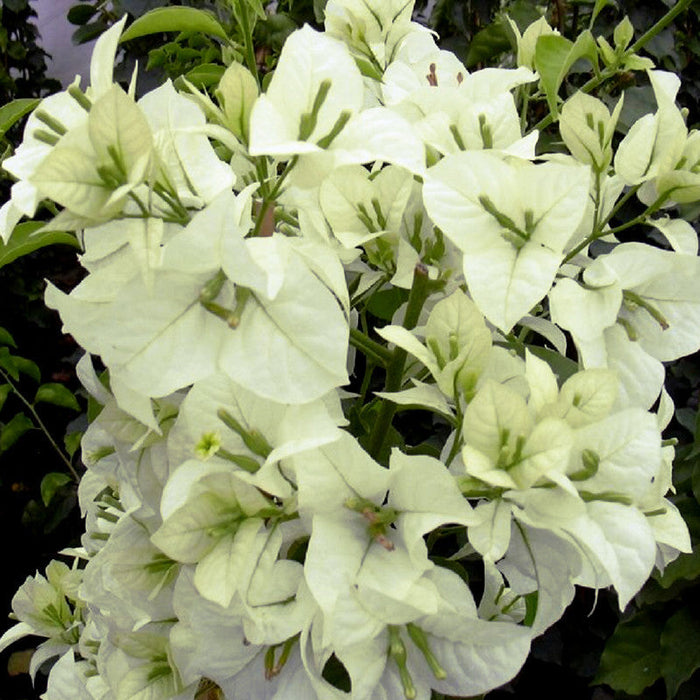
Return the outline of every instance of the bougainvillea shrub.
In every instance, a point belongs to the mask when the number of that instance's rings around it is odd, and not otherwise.
[[[3,165],[18,180],[0,214],[1,236],[10,243],[17,223],[49,199],[58,213],[43,229],[76,232],[87,276],[69,295],[49,285],[45,300],[85,351],[77,373],[92,398],[91,423],[81,442],[85,471],[78,489],[86,526],[82,544],[25,581],[12,602],[18,624],[2,637],[0,648],[28,634],[46,637],[32,659],[32,672],[54,657],[46,699],[285,698],[407,699],[480,695],[512,679],[527,658],[532,640],[560,618],[578,587],[614,588],[623,610],[651,574],[690,549],[689,531],[669,495],[674,445],[661,437],[674,409],[664,385],[664,364],[700,348],[700,267],[696,232],[676,207],[700,200],[700,133],[689,130],[675,100],[680,80],[636,55],[628,21],[616,29],[614,49],[584,33],[572,43],[541,21],[518,36],[517,67],[469,71],[411,16],[411,2],[329,0],[323,33],[306,26],[290,35],[263,89],[253,62],[230,62],[212,95],[183,79],[135,98],[137,74],[126,89],[113,81],[112,70],[124,20],[102,35],[95,48],[88,79],[44,100],[28,119],[23,143]],[[646,70],[658,105],[621,136],[616,129],[624,98],[609,106],[589,92],[622,70]],[[562,146],[551,152],[538,146],[540,129],[528,126],[528,101],[541,98],[558,127]],[[582,56],[596,64],[593,81],[563,100],[558,92],[567,70]],[[397,415],[415,408],[431,427],[421,442]],[[635,197],[644,213],[617,224],[620,208]],[[617,235],[638,223],[655,235],[631,241]],[[246,22],[257,3],[236,5]]]

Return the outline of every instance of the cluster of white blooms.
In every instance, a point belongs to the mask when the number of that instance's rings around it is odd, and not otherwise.
[[[570,154],[536,154],[538,131],[523,134],[514,94],[539,80],[522,56],[519,68],[468,72],[453,54],[438,49],[431,33],[412,21],[410,1],[329,0],[324,34],[305,27],[289,36],[264,95],[250,71],[235,62],[227,69],[214,96],[167,83],[137,100],[111,80],[123,20],[99,39],[86,90],[78,83],[44,101],[28,120],[23,144],[3,166],[19,179],[0,215],[4,238],[46,198],[62,207],[49,228],[79,232],[87,277],[67,296],[50,285],[45,299],[86,352],[77,372],[98,407],[82,442],[85,472],[78,493],[87,528],[73,568],[57,562],[25,582],[12,603],[18,622],[0,641],[0,648],[29,633],[48,637],[34,656],[32,671],[54,656],[46,700],[152,700],[201,697],[217,686],[224,698],[393,700],[482,694],[514,677],[528,656],[531,640],[560,618],[578,586],[615,588],[623,609],[653,571],[691,548],[686,525],[669,499],[673,448],[661,439],[674,407],[663,387],[663,364],[700,348],[700,271],[696,233],[684,219],[652,218],[662,205],[700,200],[700,133],[688,133],[676,103],[677,77],[649,70],[659,109],[636,122],[615,149],[613,138],[621,104],[612,113],[596,98],[578,92],[561,108],[559,129]],[[449,435],[431,456],[394,446],[392,416],[398,406],[429,410]],[[619,241],[610,225],[625,192],[651,206],[644,221],[665,235],[669,248]],[[364,325],[366,300],[393,289],[406,301],[376,334]],[[370,400],[342,389],[365,364],[386,369],[386,389]],[[476,602],[459,562],[479,567],[484,582]],[[568,337],[574,342],[579,364],[566,359]],[[607,244],[589,255],[589,246],[599,237]],[[97,355],[108,372],[94,369]]]

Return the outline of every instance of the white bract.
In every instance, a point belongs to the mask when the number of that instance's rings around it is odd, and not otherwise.
[[[324,33],[305,27],[289,35],[268,84],[234,60],[210,96],[186,81],[167,82],[137,100],[112,81],[112,67],[123,21],[98,40],[88,89],[49,96],[27,122],[24,142],[4,165],[18,180],[0,216],[3,239],[46,198],[61,208],[50,226],[78,232],[86,276],[70,293],[49,285],[45,299],[80,345],[105,366],[100,376],[89,354],[78,364],[78,376],[93,399],[92,419],[81,444],[86,468],[77,493],[87,527],[73,567],[55,562],[23,584],[12,603],[18,623],[0,639],[0,649],[29,634],[44,636],[31,670],[55,656],[46,700],[192,700],[216,685],[225,698],[391,700],[480,695],[510,680],[524,663],[533,637],[558,621],[578,586],[615,589],[623,609],[652,573],[691,548],[688,530],[670,496],[673,447],[660,437],[673,413],[662,365],[700,348],[700,277],[696,234],[688,220],[659,209],[700,199],[698,132],[689,133],[675,101],[679,81],[667,72],[649,71],[659,109],[634,123],[619,144],[615,136],[623,99],[611,110],[595,97],[577,91],[562,104],[558,128],[569,154],[547,152],[539,131],[525,128],[535,80],[539,42],[562,38],[542,19],[517,36],[517,69],[494,68],[471,72],[411,18],[411,1],[329,0]],[[637,193],[647,208],[634,222],[654,226],[666,241],[619,242],[621,205]],[[467,582],[474,571],[485,580],[478,606]],[[421,409],[421,421],[393,421],[395,412]]]

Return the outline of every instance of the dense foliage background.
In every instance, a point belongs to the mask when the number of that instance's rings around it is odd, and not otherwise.
[[[0,387],[0,521],[6,534],[6,558],[11,563],[2,580],[0,610],[9,611],[11,596],[27,575],[43,567],[60,548],[79,544],[80,522],[76,506],[76,486],[68,465],[80,469],[76,446],[86,407],[73,369],[80,353],[70,337],[61,335],[58,317],[42,304],[45,277],[66,291],[79,282],[81,273],[73,250],[65,246],[46,248],[6,264],[10,257],[0,244],[0,292],[4,301],[0,324]],[[700,695],[700,552],[682,556],[646,586],[621,617],[614,596],[581,591],[564,618],[534,643],[532,655],[519,676],[504,688],[488,694],[489,700],[525,697],[601,700],[634,697],[688,700]],[[513,37],[505,17],[510,16],[522,30],[545,12],[550,23],[571,40],[592,23],[593,35],[611,38],[615,26],[627,14],[639,37],[674,4],[660,0],[537,3],[529,0],[502,3],[491,0],[417,0],[415,18],[440,34],[442,47],[454,50],[470,69],[512,63]],[[140,89],[147,90],[164,78],[185,75],[198,86],[214,88],[228,58],[215,40],[192,33],[170,34],[127,42],[120,58],[118,78],[127,80],[137,59],[141,66]],[[698,418],[700,359],[697,355],[669,366],[667,384],[678,409],[668,437],[678,438],[676,502],[689,524],[694,543],[700,540],[700,422]],[[59,88],[46,77],[46,60],[28,0],[0,1],[0,91],[3,105],[16,97],[40,97]],[[700,128],[700,7],[694,4],[644,48],[659,67],[678,73],[683,81],[678,102],[688,109],[688,128]],[[75,25],[74,42],[79,43],[96,37],[127,11],[134,19],[157,7],[174,3],[212,10],[236,38],[236,19],[227,0],[115,0],[80,0],[69,10],[68,19]],[[256,24],[255,59],[269,74],[288,34],[304,23],[321,26],[324,0],[281,0],[269,5],[267,19]],[[623,125],[656,108],[651,88],[630,72],[604,86],[598,97],[613,102],[625,90]],[[26,674],[28,655],[13,649],[0,655],[0,698],[38,698],[42,684],[41,676],[33,690]],[[561,90],[585,81],[590,67],[584,60]],[[19,140],[17,127],[2,135],[4,148]],[[700,211],[686,211],[686,216],[697,223]],[[632,219],[635,211],[621,211],[621,218]],[[546,115],[545,106],[535,103],[532,108]],[[4,181],[1,190],[6,197],[10,183]],[[558,136],[552,128],[548,148]],[[629,240],[636,238],[634,227],[628,231]],[[40,423],[54,439],[52,446]]]

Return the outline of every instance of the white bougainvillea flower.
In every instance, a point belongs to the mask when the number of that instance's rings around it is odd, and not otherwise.
[[[172,560],[196,565],[194,581],[198,591],[207,599],[227,607],[236,593],[242,594],[245,599],[260,560],[267,547],[275,547],[273,541],[281,537],[280,529],[267,531],[265,520],[284,515],[283,511],[257,489],[239,478],[232,467],[226,464],[191,460],[176,468],[165,487],[161,504],[163,523],[152,536],[153,543]]]
[[[601,101],[582,92],[576,92],[562,107],[559,122],[560,132],[568,149],[575,158],[583,163],[590,164],[599,173],[605,172],[613,159],[612,141],[624,101],[622,96],[618,101],[611,116],[606,105]]]
[[[504,332],[509,331],[517,321],[548,293],[563,257],[562,251],[583,216],[589,188],[589,167],[548,163],[537,165],[508,163],[488,152],[464,152],[446,157],[428,172],[424,188],[425,206],[431,218],[464,253],[464,273],[472,298],[486,318]]]
[[[169,436],[168,447],[170,462],[177,464],[196,457],[217,462],[225,460],[231,469],[237,464],[232,455],[238,458],[242,466],[237,476],[278,497],[288,497],[291,493],[291,486],[279,462],[294,454],[334,442],[344,435],[336,425],[345,423],[337,397],[333,393],[324,399],[300,405],[284,404],[262,398],[232,381],[224,375],[216,374],[198,382],[192,387],[183,403],[177,420]]]
[[[440,392],[456,401],[460,393],[470,400],[481,375],[485,369],[492,348],[491,335],[477,306],[459,290],[455,290],[450,296],[440,301],[434,306],[422,331],[423,343],[417,336],[415,331],[408,331],[401,326],[389,325],[376,331],[384,338],[409,352],[428,368],[435,379]],[[395,395],[392,400],[401,398]]]
[[[618,147],[614,161],[615,172],[627,185],[635,185],[647,181],[675,168],[682,155],[688,131],[681,113],[674,103],[680,86],[680,78],[672,72],[647,71],[656,99],[658,108],[656,113],[646,115],[636,121]]]
[[[560,280],[550,294],[552,320],[571,332],[585,367],[610,367],[618,370],[625,394],[640,400],[643,407],[649,407],[658,395],[664,378],[661,362],[672,360],[697,350],[700,345],[700,283],[698,279],[700,268],[697,256],[661,250],[641,243],[626,243],[616,247],[611,253],[597,258],[583,273],[584,286],[568,278]]]
[[[158,178],[175,190],[183,205],[199,208],[210,202],[221,192],[228,191],[233,187],[235,176],[231,167],[217,156],[205,133],[206,118],[204,113],[195,103],[176,92],[171,82],[167,81],[160,87],[144,95],[137,103],[152,131],[159,168]]]
[[[117,84],[92,103],[86,124],[67,132],[39,164],[29,179],[41,196],[50,198],[68,210],[71,214],[93,223],[107,220],[121,213],[130,193],[148,177],[153,163],[153,139],[146,119],[136,104]]]
[[[347,49],[342,42],[315,31],[308,26],[290,35],[284,46],[276,69],[267,91],[254,104],[251,115],[250,155],[272,155],[283,156],[320,151],[344,126],[350,118],[362,109],[364,88],[361,75]]]
[[[414,0],[329,0],[325,7],[325,17],[324,22],[326,34],[337,38],[346,43],[363,75],[379,80],[388,64],[395,60],[397,51],[405,39],[417,33],[428,34],[421,25],[411,22]]]
[[[236,276],[231,283],[224,273],[190,272],[162,268],[154,271],[151,284],[136,276],[118,293],[102,286],[99,275],[91,275],[67,297],[51,286],[47,292],[47,305],[60,309],[65,326],[90,351],[101,356],[105,363],[125,384],[147,396],[165,396],[219,370],[260,395],[295,404],[310,401],[347,382],[346,357],[348,326],[342,310],[329,290],[316,277],[283,236],[249,239],[243,243],[254,263],[250,268],[240,265],[242,258],[230,261]],[[206,221],[212,225],[214,239],[227,223],[213,215]],[[256,290],[264,269],[275,293]],[[204,248],[222,254],[216,242]],[[234,243],[232,236],[223,248]],[[202,253],[207,266],[210,258]]]
[[[372,175],[364,167],[351,165],[337,168],[321,185],[319,195],[321,209],[335,236],[345,247],[355,247],[384,234],[397,234],[401,225],[403,214],[413,189],[413,179],[411,173],[397,166],[389,166]]]
[[[66,134],[74,130],[81,131],[87,122],[89,101],[82,104],[71,93],[79,96],[80,91],[77,80],[69,90],[45,98],[37,109],[28,117],[23,136],[23,140],[13,156],[3,161],[3,168],[19,180],[13,185],[11,199],[0,209],[0,238],[6,242],[22,215],[32,217],[42,197],[36,186],[30,180],[39,166]],[[119,40],[127,18],[126,14],[122,19],[101,35],[96,42],[91,59],[90,74],[91,84],[87,90],[90,100],[97,100],[111,89],[113,84],[112,75]]]
[[[346,446],[341,443],[293,459],[299,486],[299,508],[304,517],[312,514],[312,532],[305,562],[305,576],[311,592],[325,614],[324,646],[333,639],[342,644],[371,638],[387,624],[400,624],[435,610],[436,601],[434,587],[420,577],[434,565],[428,560],[423,535],[441,524],[450,523],[467,524],[473,521],[471,510],[444,465],[430,457],[408,457],[394,450],[389,471],[383,470],[366,455],[349,437]],[[388,486],[388,500],[383,499]],[[337,447],[347,447],[342,453]]]
[[[357,644],[346,638],[332,647],[338,659],[343,663],[352,681],[352,697],[361,700],[398,700],[411,696],[419,700],[429,700],[432,689],[445,694],[479,694],[487,688],[504,683],[516,673],[529,650],[531,630],[508,622],[480,620],[470,590],[457,574],[444,568],[437,567],[425,573],[423,578],[436,591],[437,609],[422,616],[416,609],[413,619],[404,623],[386,625],[370,639]]]
[[[439,49],[432,34],[428,32],[412,32],[403,38],[391,64],[386,68],[381,82],[382,98],[386,105],[397,105],[419,89],[427,86],[458,87],[469,73],[453,52]]]

